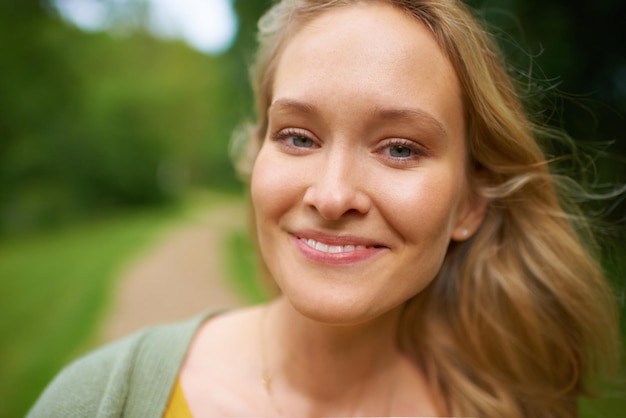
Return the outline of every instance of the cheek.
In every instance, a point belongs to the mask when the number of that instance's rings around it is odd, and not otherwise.
[[[261,202],[260,200],[264,194],[264,189],[267,187],[266,183],[267,171],[263,161],[263,153],[260,151],[256,158],[252,169],[251,176],[250,191],[252,202],[255,208],[257,208]]]
[[[276,170],[272,170],[271,165],[265,156],[265,153],[261,150],[256,159],[253,168],[251,178],[251,197],[257,218],[257,222],[258,224],[261,220],[258,215],[269,210],[268,205],[272,200],[267,198],[270,196],[275,195],[278,182]]]
[[[435,172],[425,172],[421,175],[408,178],[403,182],[393,182],[403,187],[385,187],[381,183],[377,189],[377,193],[380,204],[378,206],[384,208],[384,216],[395,230],[407,241],[412,242],[431,243],[435,240],[440,241],[446,245],[456,220],[462,188],[462,177],[453,170],[442,170]]]
[[[260,150],[253,167],[251,179],[251,197],[259,226],[293,206],[300,187],[298,179],[300,178],[297,168],[280,160],[280,158],[264,147]]]

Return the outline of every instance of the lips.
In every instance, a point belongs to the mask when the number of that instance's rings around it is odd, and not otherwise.
[[[304,242],[310,247],[322,252],[331,253],[343,253],[352,252],[358,250],[363,250],[367,247],[363,245],[328,245],[310,238],[308,239],[300,239]]]
[[[372,258],[388,247],[369,239],[351,236],[338,236],[315,233],[315,232],[302,233],[292,234],[292,238],[302,254],[310,260],[322,263],[339,264],[346,264],[363,261]]]

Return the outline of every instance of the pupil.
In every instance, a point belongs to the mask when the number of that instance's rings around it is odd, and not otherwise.
[[[308,138],[301,136],[295,136],[294,135],[293,140],[294,145],[301,147],[311,147],[311,142]]]
[[[403,146],[393,146],[391,149],[391,155],[394,157],[409,157],[412,151],[408,148]]]

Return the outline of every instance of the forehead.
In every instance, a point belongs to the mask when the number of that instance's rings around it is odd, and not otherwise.
[[[412,108],[430,112],[448,128],[454,131],[463,129],[463,114],[459,83],[453,68],[432,34],[420,21],[395,7],[381,2],[360,2],[352,5],[337,7],[329,10],[296,28],[278,59],[271,101],[286,99],[319,105],[331,104],[336,108],[344,103],[354,112],[361,106],[368,112],[381,108]]]

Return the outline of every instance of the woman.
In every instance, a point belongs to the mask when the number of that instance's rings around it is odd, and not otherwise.
[[[557,196],[560,180],[551,175],[536,139],[542,137],[528,120],[512,82],[504,70],[496,47],[460,2],[449,0],[284,0],[273,7],[260,22],[260,44],[255,71],[258,122],[251,140],[251,194],[260,256],[282,293],[268,305],[206,316],[184,324],[150,330],[82,359],[64,371],[42,397],[30,415],[89,416],[412,416],[577,417],[577,400],[602,361],[614,359],[617,341],[615,303],[595,261],[581,243],[586,234],[583,217],[565,211]]]

